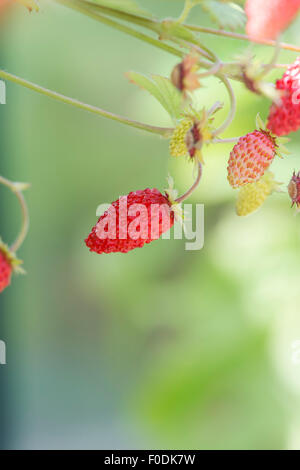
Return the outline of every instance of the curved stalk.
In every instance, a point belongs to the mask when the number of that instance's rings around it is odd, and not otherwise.
[[[29,214],[27,205],[24,197],[22,191],[18,188],[18,184],[10,181],[4,177],[0,176],[0,183],[4,185],[10,189],[16,196],[19,202],[21,208],[22,216],[22,222],[21,229],[14,243],[11,245],[10,249],[14,254],[18,250],[23,243],[25,239],[28,232],[29,226]]]
[[[197,75],[199,79],[206,78],[213,75],[217,74],[221,68],[223,64],[222,63],[219,59],[211,66],[213,67],[209,68],[206,72],[201,73]]]
[[[201,180],[202,174],[202,165],[200,161],[198,161],[198,170],[197,177],[195,181],[189,190],[181,196],[173,201],[176,203],[180,203],[187,199],[195,190],[198,186]]]
[[[155,134],[161,135],[163,137],[167,138],[171,136],[174,128],[165,128],[153,126],[140,122],[115,114],[92,105],[87,104],[75,99],[66,96],[33,83],[7,72],[0,70],[0,78],[13,82],[17,84],[63,103],[71,105],[98,115],[121,123],[142,130]]]
[[[222,133],[229,127],[233,120],[235,116],[236,112],[236,98],[234,92],[228,78],[220,74],[216,74],[216,78],[217,76],[224,84],[229,94],[230,102],[231,107],[228,116],[224,122],[219,128],[214,131],[214,136],[218,135]]]
[[[177,21],[180,23],[183,23],[187,18],[190,12],[193,7],[193,4],[191,0],[186,0],[185,3],[183,10],[180,16]]]

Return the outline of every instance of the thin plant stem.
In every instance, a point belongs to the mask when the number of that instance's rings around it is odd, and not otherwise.
[[[276,47],[275,47],[273,56],[271,60],[267,65],[263,67],[263,71],[255,78],[258,80],[264,78],[267,74],[273,70],[276,64],[280,54],[281,50],[279,41],[277,39],[276,43]]]
[[[220,139],[214,138],[212,141],[212,143],[217,144],[235,143],[242,137],[232,137],[234,138],[230,138]]]
[[[258,39],[254,40],[247,35],[223,30],[220,30],[212,28],[193,25],[184,24],[185,27],[192,31],[215,35],[235,39],[242,40],[259,44],[272,47],[276,47],[276,41],[272,40],[264,39]],[[295,52],[300,52],[300,47],[295,45],[280,42],[278,46],[282,49],[289,50]]]
[[[95,106],[87,104],[75,99],[66,96],[26,80],[7,72],[0,70],[0,78],[10,81],[48,97],[55,99],[57,101],[88,111],[92,113],[121,123],[129,126],[155,134],[157,134],[163,137],[167,138],[171,136],[174,128],[166,128],[153,126],[124,117],[104,110]]]
[[[18,184],[10,181],[2,176],[0,176],[0,184],[2,184],[9,188],[16,196],[19,202],[21,208],[22,216],[22,223],[20,231],[14,243],[11,245],[10,249],[14,254],[20,248],[24,241],[27,235],[29,227],[29,214],[27,205],[24,197],[22,191],[18,189]]]
[[[198,169],[197,176],[196,180],[195,181],[189,190],[181,196],[179,198],[175,199],[175,203],[180,203],[187,199],[195,190],[198,186],[201,180],[202,174],[202,165],[200,161],[198,161],[197,164]]]

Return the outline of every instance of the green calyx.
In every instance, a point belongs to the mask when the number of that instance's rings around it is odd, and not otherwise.
[[[258,130],[259,130],[268,136],[273,142],[275,146],[276,154],[278,156],[283,159],[283,155],[288,155],[290,154],[289,150],[284,145],[290,141],[290,139],[286,137],[279,137],[273,133],[267,128],[267,124],[262,120],[259,113],[258,112],[256,119],[256,126]]]
[[[24,269],[20,266],[23,264],[23,261],[17,258],[16,254],[11,251],[8,246],[8,245],[3,242],[1,238],[0,239],[0,250],[4,255],[11,266],[13,270],[13,272],[20,274],[25,274],[25,273]]]

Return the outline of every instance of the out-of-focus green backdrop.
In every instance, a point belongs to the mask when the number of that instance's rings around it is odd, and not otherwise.
[[[261,211],[247,218],[238,218],[234,211],[235,194],[226,181],[226,166],[231,145],[212,146],[207,150],[203,182],[190,201],[205,203],[205,248],[200,251],[184,251],[184,241],[160,240],[130,254],[100,255],[90,254],[83,242],[96,219],[95,212],[98,204],[111,201],[132,190],[150,187],[164,188],[166,173],[171,172],[181,193],[188,188],[192,178],[192,168],[183,160],[171,160],[168,156],[168,142],[158,138],[50,100],[13,84],[7,83],[7,106],[1,106],[1,173],[13,180],[29,181],[32,185],[27,194],[31,217],[30,234],[20,253],[24,260],[27,276],[14,278],[12,287],[1,295],[1,315],[4,328],[0,335],[7,345],[7,366],[1,366],[2,385],[1,406],[5,408],[6,426],[1,437],[3,447],[27,449],[51,448],[262,449],[300,448],[300,366],[293,361],[293,342],[300,339],[300,272],[299,268],[300,222],[291,209],[287,195],[279,194],[269,199]],[[157,125],[171,125],[165,111],[144,92],[128,82],[124,74],[130,70],[168,75],[177,60],[161,51],[48,1],[41,3],[41,13],[30,15],[18,8],[1,30],[1,65],[11,72],[47,87],[115,112]],[[241,135],[252,130],[257,112],[266,118],[270,102],[245,91],[243,86],[234,84],[238,99],[238,114],[226,137]],[[0,187],[1,207],[1,235],[9,242],[18,228],[18,208],[12,195]],[[299,168],[299,134],[294,134],[290,145],[291,155],[272,164],[277,179],[287,184],[293,170]],[[244,51],[247,43],[202,35],[203,40],[226,60]],[[218,80],[208,79],[197,94],[200,105],[212,105],[217,98],[228,106],[226,93]],[[161,17],[179,15],[183,2],[179,0],[153,0],[141,2]],[[283,37],[287,41],[299,44],[299,21]],[[253,47],[259,57],[266,61],[271,58],[272,48]],[[193,23],[210,25],[206,16],[195,9]],[[294,61],[295,54],[282,51],[280,63]]]

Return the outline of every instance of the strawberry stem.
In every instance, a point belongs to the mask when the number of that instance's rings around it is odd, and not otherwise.
[[[217,77],[222,81],[226,88],[229,94],[230,102],[230,111],[226,119],[222,125],[217,129],[213,132],[214,136],[216,136],[224,132],[230,125],[234,119],[236,112],[237,103],[236,102],[236,97],[232,87],[228,78],[220,74],[216,74],[216,78]]]
[[[202,174],[202,165],[200,161],[197,162],[198,171],[197,176],[197,177],[195,181],[189,190],[181,196],[173,201],[178,204],[182,202],[188,198],[195,190],[198,186],[201,180]]]
[[[212,143],[217,144],[235,143],[242,137],[232,137],[234,138],[230,138],[220,139],[214,138],[212,141]]]
[[[7,179],[0,175],[0,184],[2,184],[9,188],[16,196],[19,202],[21,208],[22,214],[22,224],[21,229],[14,243],[11,245],[10,249],[14,254],[20,248],[24,241],[27,235],[29,227],[29,214],[27,205],[21,189],[18,188],[18,183],[15,183]],[[24,185],[24,189],[26,189],[26,185]]]

